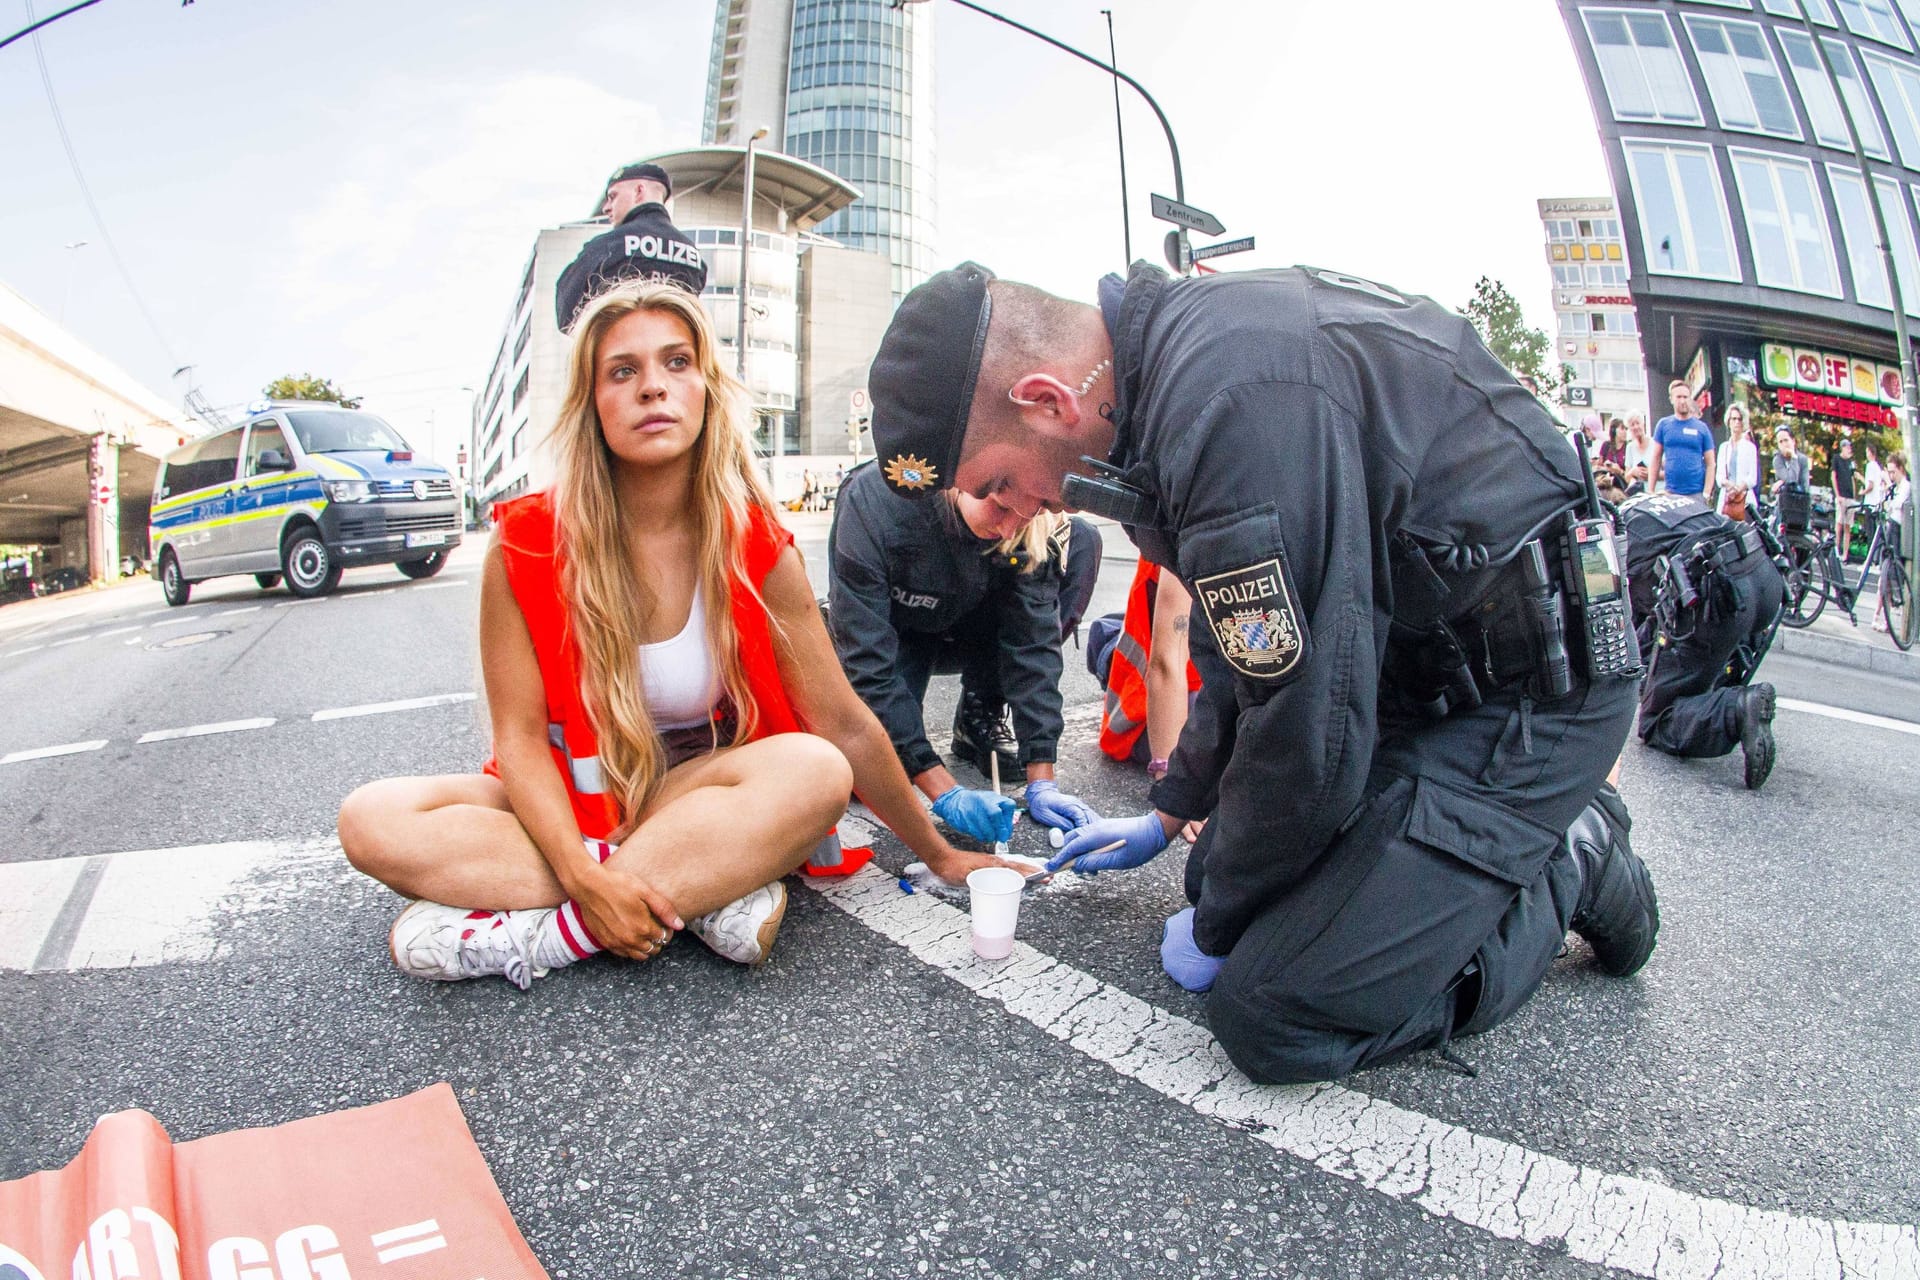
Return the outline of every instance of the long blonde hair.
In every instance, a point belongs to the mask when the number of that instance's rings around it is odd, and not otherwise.
[[[648,566],[632,567],[611,452],[606,443],[594,398],[601,341],[617,322],[638,311],[662,312],[678,318],[689,331],[707,395],[703,427],[693,447],[693,500],[690,512],[696,538],[698,579],[705,601],[707,643],[736,716],[736,740],[746,740],[758,728],[759,712],[748,692],[732,605],[732,586],[738,581],[757,595],[744,570],[744,538],[752,506],[774,520],[773,500],[756,474],[747,435],[748,401],[744,386],[720,364],[708,319],[698,299],[677,285],[631,282],[612,286],[589,304],[575,327],[566,397],[549,437],[557,460],[552,500],[564,566],[560,584],[579,657],[583,702],[596,734],[603,777],[626,817],[639,814],[667,768],[665,750],[647,707],[638,661],[644,626],[658,603]]]
[[[1024,556],[1025,564],[1021,571],[1027,573],[1036,572],[1057,556],[1063,563],[1066,557],[1066,544],[1069,528],[1069,518],[1064,514],[1042,510],[1019,529],[996,543],[995,552],[1006,557]]]

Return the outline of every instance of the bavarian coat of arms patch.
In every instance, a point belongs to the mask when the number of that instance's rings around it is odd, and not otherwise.
[[[1306,649],[1298,608],[1281,560],[1273,558],[1239,569],[1196,579],[1194,587],[1223,657],[1237,673],[1257,680],[1278,680],[1291,675]]]

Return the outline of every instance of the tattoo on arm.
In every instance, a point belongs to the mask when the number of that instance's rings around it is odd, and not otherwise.
[[[1172,621],[1172,626],[1177,633],[1186,634],[1189,629],[1189,618],[1186,616],[1181,616]]]

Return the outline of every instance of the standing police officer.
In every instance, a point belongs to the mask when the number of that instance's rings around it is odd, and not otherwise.
[[[1495,1026],[1530,997],[1573,928],[1610,974],[1632,974],[1652,953],[1659,919],[1648,871],[1627,845],[1628,814],[1604,780],[1629,729],[1638,667],[1623,618],[1606,610],[1605,589],[1620,584],[1610,536],[1570,519],[1584,504],[1580,465],[1546,412],[1489,354],[1464,318],[1433,303],[1338,273],[1300,268],[1174,279],[1145,264],[1102,282],[1097,308],[1057,298],[968,264],[939,274],[902,301],[872,367],[875,443],[894,491],[910,497],[951,485],[1021,515],[1066,504],[1119,518],[1147,558],[1177,571],[1196,597],[1192,645],[1206,682],[1148,815],[1090,823],[1060,853],[1086,871],[1134,866],[1157,854],[1184,822],[1213,815],[1187,863],[1190,908],[1168,921],[1162,963],[1190,990],[1209,987],[1211,1026],[1235,1064],[1259,1082],[1326,1080]]]
[[[1062,638],[1075,628],[1093,588],[1101,548],[1097,532],[1085,521],[1032,524],[969,497],[920,503],[892,494],[879,469],[869,462],[848,474],[841,487],[829,537],[829,628],[844,669],[857,692],[886,727],[902,766],[947,825],[985,843],[1010,839],[1015,803],[995,792],[962,788],[940,761],[924,733],[922,703],[931,674],[960,671],[964,683],[952,737],[954,754],[988,773],[1005,704],[1010,702],[1018,755],[1002,765],[1009,773],[1024,768],[1029,813],[1046,825],[1069,831],[1091,821],[1094,814],[1078,799],[1060,792],[1054,778],[1057,745],[1063,726],[1060,684]],[[1006,545],[1024,532],[1038,545]]]
[[[589,300],[617,281],[631,279],[677,283],[697,296],[705,287],[708,269],[698,249],[671,221],[663,202],[671,195],[671,178],[663,167],[650,162],[625,165],[609,178],[601,212],[613,223],[613,229],[588,241],[560,277],[556,290],[556,321],[562,332],[570,332],[575,319]]]
[[[1649,672],[1641,691],[1638,733],[1645,744],[1677,757],[1720,757],[1739,745],[1744,753],[1746,788],[1758,789],[1772,770],[1776,750],[1772,727],[1776,700],[1773,685],[1749,683],[1770,643],[1785,598],[1784,580],[1755,524],[1727,519],[1694,498],[1669,493],[1631,498],[1620,511],[1627,535],[1632,607],[1643,653],[1651,655]]]

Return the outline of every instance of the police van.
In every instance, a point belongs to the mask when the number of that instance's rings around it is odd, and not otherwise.
[[[251,405],[248,421],[190,442],[167,455],[156,476],[149,527],[152,564],[170,606],[187,604],[193,584],[215,577],[249,573],[267,590],[283,580],[295,596],[316,597],[333,591],[345,567],[390,562],[409,578],[431,578],[462,539],[462,505],[453,478],[443,467],[416,459],[404,439],[377,415],[320,402],[274,402]]]

